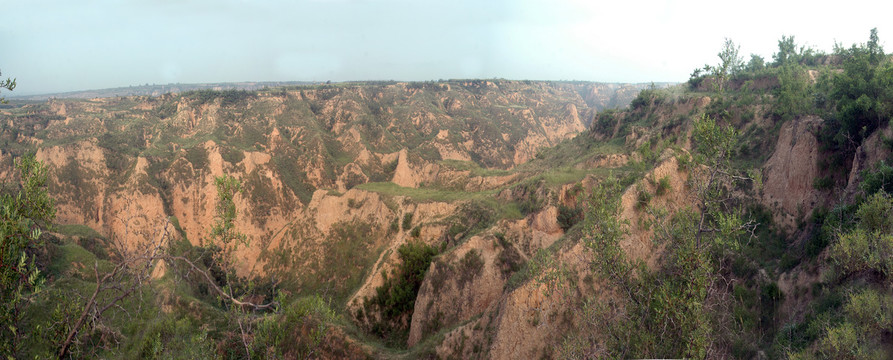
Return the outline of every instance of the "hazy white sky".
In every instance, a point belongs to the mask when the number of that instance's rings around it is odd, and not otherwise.
[[[454,78],[489,78],[604,81],[613,82],[685,81],[693,69],[717,61],[716,55],[725,36],[740,44],[742,56],[755,52],[770,61],[781,35],[795,35],[797,42],[830,51],[835,41],[848,45],[867,40],[870,28],[877,27],[882,44],[892,44],[893,30],[889,20],[893,4],[887,1],[733,1],[587,1],[461,0],[439,1],[409,0],[308,0],[286,1],[210,0],[0,0],[0,72],[19,81],[14,95],[150,84],[246,81],[432,80]]]

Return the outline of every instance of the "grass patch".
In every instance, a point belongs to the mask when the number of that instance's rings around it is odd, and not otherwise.
[[[373,182],[357,185],[357,189],[375,192],[391,196],[405,196],[420,202],[449,202],[465,200],[480,199],[495,196],[498,191],[494,190],[478,192],[470,192],[454,190],[450,190],[426,188],[412,188],[400,186],[391,182]]]
[[[105,238],[100,233],[93,229],[88,226],[79,224],[56,224],[55,227],[56,232],[63,235],[70,237],[93,238]]]

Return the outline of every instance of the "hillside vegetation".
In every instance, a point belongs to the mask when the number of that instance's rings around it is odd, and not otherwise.
[[[867,42],[822,53],[783,37],[771,62],[754,55],[746,63],[730,39],[722,46],[718,64],[696,69],[688,83],[667,87],[558,82],[475,80],[417,83],[354,83],[273,88],[259,91],[197,91],[171,95],[20,103],[0,111],[5,215],[3,266],[5,316],[1,350],[16,357],[217,358],[879,358],[891,357],[893,238],[892,104],[893,65],[873,30]]]

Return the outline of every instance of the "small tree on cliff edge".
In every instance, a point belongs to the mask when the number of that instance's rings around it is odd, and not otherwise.
[[[10,90],[8,91],[13,91],[16,86],[16,79],[12,79],[8,78],[5,80],[0,79],[0,88]],[[0,97],[0,103],[6,103],[6,99],[1,96]],[[0,75],[2,75],[2,72],[0,72]]]

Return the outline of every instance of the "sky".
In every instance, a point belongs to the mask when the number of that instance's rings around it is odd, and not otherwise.
[[[24,95],[148,84],[271,81],[432,80],[458,78],[494,78],[544,80],[581,80],[605,82],[684,82],[695,68],[715,63],[724,38],[733,39],[746,59],[752,52],[770,60],[782,35],[794,35],[797,43],[830,52],[835,42],[847,45],[867,42],[870,29],[876,27],[882,44],[889,53],[893,48],[893,27],[889,21],[893,2],[852,0],[825,5],[818,1],[668,1],[460,0],[438,1],[412,0],[78,0],[0,0],[0,71],[3,77],[17,78],[17,88],[6,96]]]

